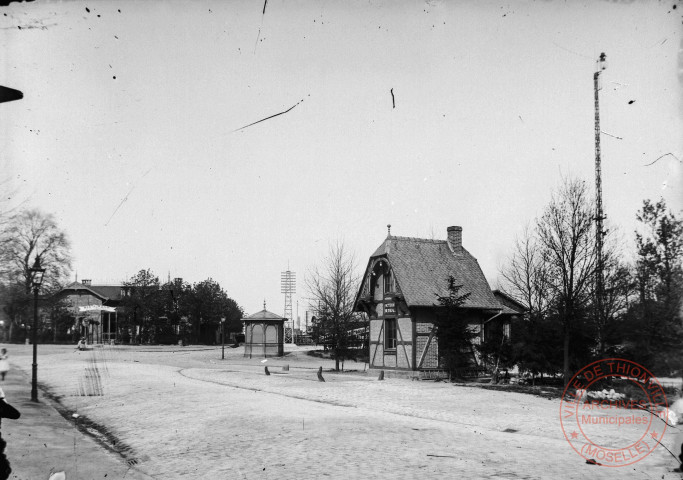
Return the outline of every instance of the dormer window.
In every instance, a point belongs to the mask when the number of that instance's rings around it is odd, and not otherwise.
[[[392,292],[396,291],[395,290],[395,286],[393,274],[392,274],[391,270],[389,270],[384,273],[384,294]]]

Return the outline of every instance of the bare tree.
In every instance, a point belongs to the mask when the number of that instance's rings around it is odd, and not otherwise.
[[[317,336],[324,338],[325,343],[329,345],[335,358],[335,369],[339,371],[339,363],[347,356],[353,328],[358,316],[353,311],[355,296],[358,290],[360,277],[357,272],[357,266],[354,256],[347,251],[343,243],[339,241],[331,246],[327,257],[307,275],[305,282],[310,296],[311,308],[319,313],[315,327]]]
[[[534,383],[537,375],[545,373],[554,374],[558,368],[556,352],[561,346],[557,339],[559,330],[552,317],[555,304],[554,293],[550,283],[550,270],[547,253],[541,246],[535,226],[527,225],[521,236],[516,239],[514,249],[501,271],[501,288],[509,295],[525,306],[527,310],[523,320],[514,323],[510,354],[520,370],[532,374]],[[505,352],[504,345],[499,342],[495,352]],[[481,346],[486,349],[486,342]]]
[[[502,288],[505,292],[527,307],[529,316],[533,318],[541,318],[546,315],[550,307],[552,299],[549,281],[549,269],[538,244],[538,240],[533,230],[527,225],[521,237],[516,239],[514,250],[506,265],[500,272],[503,280]]]
[[[2,234],[6,246],[3,264],[6,277],[13,283],[20,284],[26,294],[30,294],[33,278],[33,274],[30,270],[36,257],[40,259],[41,266],[46,269],[43,283],[45,291],[52,291],[58,288],[70,273],[71,263],[70,243],[65,233],[57,224],[53,216],[34,209],[35,210],[25,210],[13,216],[6,224]]]
[[[43,281],[43,292],[54,292],[66,278],[70,271],[71,262],[70,245],[65,233],[57,225],[52,216],[36,210],[25,210],[9,215],[0,227],[0,274],[2,278],[5,301],[5,310],[10,318],[9,334],[12,339],[15,335],[17,326],[23,323],[31,316],[30,311],[33,274],[30,270],[36,258],[39,258],[41,264],[46,270]]]
[[[590,302],[596,261],[594,237],[594,208],[585,182],[577,179],[564,179],[563,183],[553,195],[541,218],[537,222],[538,239],[541,252],[548,269],[548,283],[555,299],[557,312],[563,328],[563,370],[565,382],[570,379],[569,362],[570,336],[577,321],[580,309]]]

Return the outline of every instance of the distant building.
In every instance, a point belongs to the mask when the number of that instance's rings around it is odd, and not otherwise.
[[[370,319],[369,338],[369,367],[376,369],[412,371],[437,370],[441,368],[437,339],[434,333],[434,323],[439,308],[437,296],[448,296],[447,278],[453,276],[457,285],[462,285],[460,294],[471,294],[462,306],[462,314],[466,316],[471,329],[479,333],[478,342],[493,328],[500,328],[509,337],[511,318],[522,313],[523,307],[500,292],[494,295],[477,261],[462,245],[462,228],[456,226],[447,228],[447,240],[435,240],[394,236],[390,234],[370,257],[355,303],[355,311],[366,312]],[[473,348],[472,361],[475,366],[479,362]]]
[[[116,334],[118,322],[118,316],[121,312],[121,300],[125,295],[128,287],[121,285],[92,285],[90,280],[82,280],[82,282],[74,282],[62,288],[55,296],[64,302],[72,317],[74,322],[71,333],[77,338],[86,338],[88,343],[108,343],[112,340],[116,340]]]

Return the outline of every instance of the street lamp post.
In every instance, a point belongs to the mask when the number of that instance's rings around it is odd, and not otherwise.
[[[226,358],[225,357],[225,353],[224,346],[225,348],[224,335],[224,330],[225,318],[221,318],[221,329],[222,349],[222,359]]]
[[[39,257],[37,256],[33,265],[29,271],[32,273],[32,284],[34,295],[34,316],[32,336],[33,348],[32,378],[31,401],[38,402],[37,389],[37,341],[38,319],[38,293],[43,280],[45,269],[41,267]]]

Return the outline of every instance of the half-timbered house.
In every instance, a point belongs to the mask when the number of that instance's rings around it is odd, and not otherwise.
[[[434,333],[434,322],[440,310],[437,296],[448,296],[448,277],[453,276],[457,285],[462,285],[460,294],[470,293],[464,304],[460,307],[471,329],[479,333],[475,341],[481,341],[486,329],[495,326],[502,329],[509,336],[511,317],[521,313],[512,303],[504,304],[494,295],[476,259],[462,246],[462,228],[457,226],[447,227],[447,240],[436,240],[395,236],[389,235],[370,258],[355,303],[355,310],[367,313],[370,319],[369,338],[369,366],[374,369],[412,371],[440,370],[439,342]],[[473,347],[472,364],[477,365],[478,360]]]

